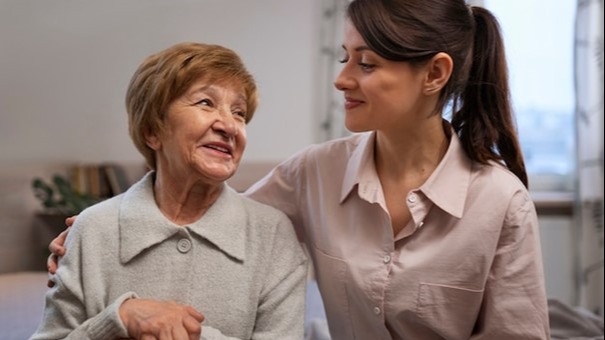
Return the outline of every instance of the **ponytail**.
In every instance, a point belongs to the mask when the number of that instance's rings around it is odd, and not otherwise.
[[[473,53],[471,58],[472,62],[467,84],[460,95],[461,105],[460,110],[452,114],[452,125],[459,137],[466,152],[471,159],[482,164],[486,164],[491,160],[502,163],[521,180],[524,185],[528,188],[528,179],[511,107],[510,92],[508,84],[508,73],[503,43],[499,25],[495,17],[486,9],[479,7],[472,7],[473,16],[475,21]]]

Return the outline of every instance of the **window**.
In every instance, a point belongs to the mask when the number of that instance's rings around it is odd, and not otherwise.
[[[574,189],[576,168],[574,64],[576,0],[559,0],[554,2],[550,0],[467,0],[467,3],[488,8],[497,17],[502,29],[507,56],[513,105],[521,144],[529,176],[531,191],[566,191],[565,197]],[[333,89],[331,81],[338,72],[334,61],[339,50],[344,16],[342,13],[349,0],[322,1],[322,31],[320,83],[327,87],[318,88],[320,120],[320,140],[326,140],[349,134],[344,127],[342,111],[342,95]],[[443,116],[449,119],[448,109]]]
[[[519,0],[483,0],[483,6],[491,11],[499,20],[503,33],[508,62],[514,112],[516,116],[520,139],[530,179],[530,189],[537,191],[569,191],[573,189],[575,170],[575,151],[574,40],[576,0],[535,0],[531,1]]]

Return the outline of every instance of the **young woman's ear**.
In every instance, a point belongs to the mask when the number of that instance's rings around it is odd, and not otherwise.
[[[428,70],[424,88],[424,93],[427,95],[431,95],[439,92],[447,83],[453,71],[453,62],[450,56],[442,51],[433,56],[427,64]]]

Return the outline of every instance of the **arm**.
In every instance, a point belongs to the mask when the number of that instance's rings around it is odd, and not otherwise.
[[[245,191],[245,195],[257,201],[273,207],[281,211],[287,215],[291,221],[295,229],[299,240],[303,243],[305,237],[303,227],[303,221],[299,197],[302,195],[302,188],[304,188],[304,178],[306,159],[306,154],[300,153],[278,165],[262,178]]]
[[[304,311],[307,277],[308,263],[294,232],[291,223],[285,216],[277,226],[270,255],[270,261],[265,274],[266,279],[259,303],[253,339],[302,339],[304,327]]]
[[[131,336],[137,339],[148,337],[160,339],[199,339],[203,315],[190,306],[180,305],[174,302],[138,299],[134,293],[129,292],[122,295],[105,308],[103,303],[104,287],[99,285],[98,291],[83,292],[84,275],[81,271],[83,260],[81,230],[76,226],[70,233],[65,244],[70,249],[61,260],[61,265],[53,279],[56,284],[47,294],[45,312],[41,325],[31,339],[65,338],[70,339],[108,339]],[[66,235],[67,231],[61,233]]]
[[[549,328],[548,311],[544,279],[538,221],[535,209],[527,191],[523,190],[516,193],[511,200],[500,238],[495,256],[486,285],[484,299],[477,324],[478,332],[472,339],[549,339]]]
[[[94,316],[89,317],[86,307],[80,269],[82,265],[80,237],[78,230],[72,230],[65,244],[69,245],[69,250],[61,260],[61,266],[57,271],[53,279],[56,285],[47,292],[44,312],[42,320],[36,332],[31,339],[108,339],[127,336],[126,330],[118,316],[119,305],[125,300],[135,295],[128,293],[124,294]]]
[[[72,303],[66,302],[74,299],[74,295],[62,289],[60,282],[54,289],[57,293],[47,295],[46,308],[42,324],[31,339],[63,338],[68,339],[110,339],[118,337],[124,338],[129,336],[138,339],[149,337],[160,339],[184,339],[195,340],[200,338],[202,328],[200,324],[204,319],[203,315],[191,307],[177,304],[171,301],[159,301],[134,298],[134,293],[126,293],[120,297],[98,315],[82,322],[78,315],[84,315],[84,313],[69,313],[73,311],[81,311],[85,309],[81,303]],[[77,325],[72,330],[72,325]]]

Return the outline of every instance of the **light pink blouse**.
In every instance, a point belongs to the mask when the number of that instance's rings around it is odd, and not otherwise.
[[[247,191],[252,198],[278,208],[288,215],[308,247],[325,307],[331,334],[334,340],[369,339],[549,339],[549,328],[538,223],[535,208],[525,187],[513,174],[498,164],[482,166],[469,160],[454,133],[446,154],[436,170],[422,186],[409,192],[405,202],[412,215],[411,223],[394,237],[381,186],[373,162],[375,133],[365,133],[309,147],[283,163]]]

